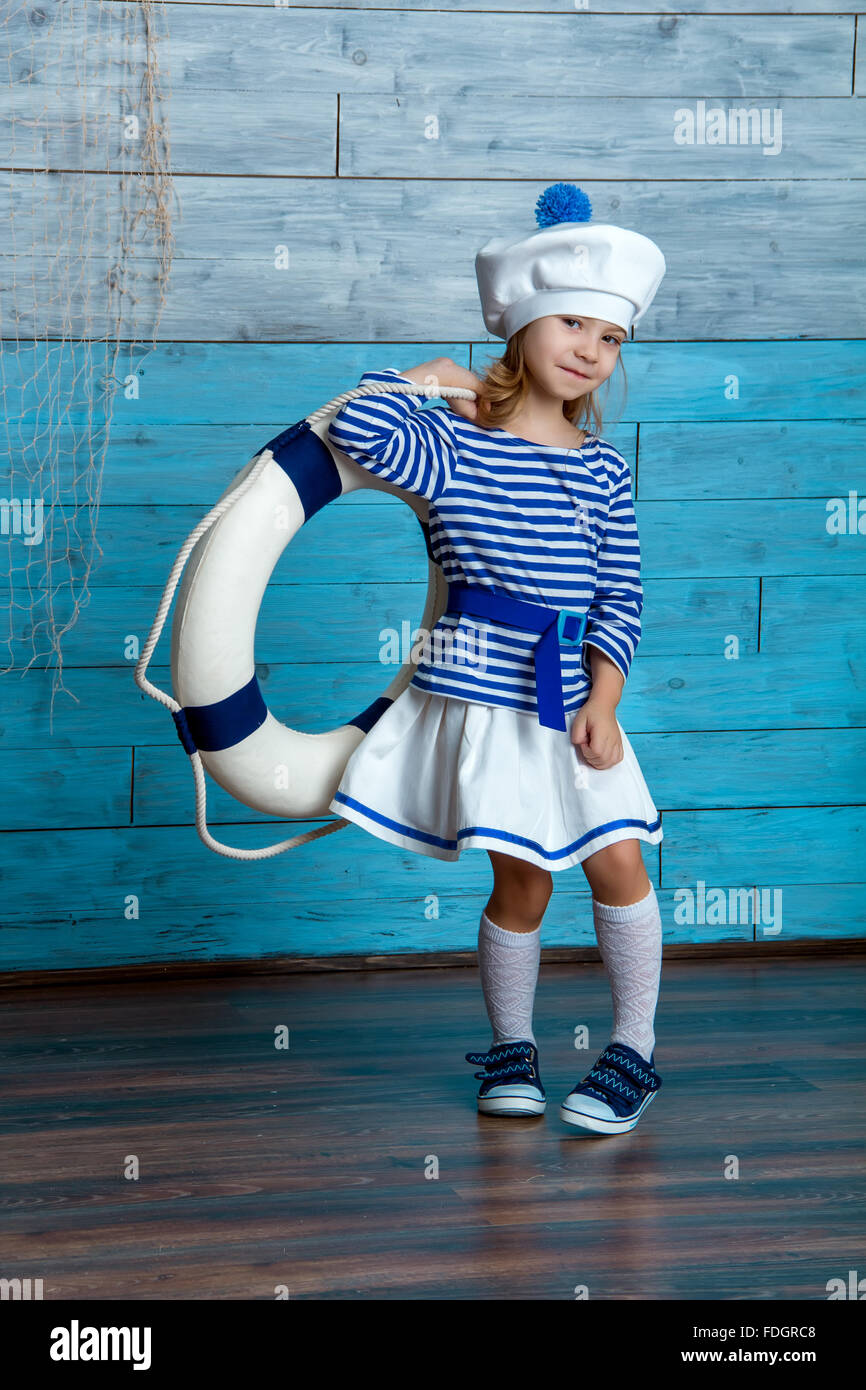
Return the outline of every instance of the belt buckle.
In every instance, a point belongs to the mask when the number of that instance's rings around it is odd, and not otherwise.
[[[586,627],[587,615],[579,613],[575,610],[559,609],[557,619],[557,631],[560,644],[572,646],[577,646],[582,643]],[[565,621],[570,617],[580,618],[580,629],[577,637],[573,638],[565,637],[564,632]]]

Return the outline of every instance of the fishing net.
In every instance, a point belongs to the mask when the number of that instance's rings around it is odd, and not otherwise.
[[[170,209],[173,193],[163,91],[169,80],[169,66],[159,67],[166,30],[163,0],[38,0],[38,4],[0,0],[0,35],[7,62],[6,82],[0,81],[3,138],[2,171],[4,190],[0,250],[0,413],[6,457],[0,503],[5,621],[0,673],[9,680],[35,666],[53,671],[51,718],[58,689],[78,699],[63,683],[63,639],[89,601],[90,572],[103,551],[96,538],[102,482],[116,392],[136,400],[141,364],[156,345],[173,253]]]

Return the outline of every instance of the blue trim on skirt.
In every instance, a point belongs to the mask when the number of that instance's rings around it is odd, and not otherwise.
[[[567,847],[552,853],[533,840],[489,827],[471,827],[460,831],[456,840],[448,839],[424,832],[387,817],[341,792],[336,791],[333,800],[352,807],[380,824],[409,837],[450,850],[457,850],[459,840],[474,835],[484,835],[527,847],[547,859],[557,859],[573,853],[592,840],[618,828],[636,828],[651,834],[661,828],[661,816],[653,824],[637,819],[621,819],[609,822],[590,831]]]

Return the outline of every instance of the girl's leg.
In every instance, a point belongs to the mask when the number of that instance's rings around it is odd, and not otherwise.
[[[494,887],[480,921],[478,944],[478,958],[485,1003],[493,1032],[493,1043],[526,1039],[536,1042],[532,1027],[532,1017],[540,958],[540,926],[553,889],[552,873],[528,862],[496,851],[488,851],[494,874]]]
[[[647,1061],[651,1060],[655,1045],[654,1020],[658,997],[661,966],[662,928],[657,896],[644,868],[638,839],[618,841],[581,862],[593,895],[593,911],[596,936],[613,995],[614,1026],[610,1041],[630,1045]]]

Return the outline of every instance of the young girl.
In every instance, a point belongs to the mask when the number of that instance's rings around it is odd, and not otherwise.
[[[589,199],[571,184],[554,184],[537,200],[535,232],[488,241],[475,260],[485,325],[508,346],[482,379],[444,357],[401,372],[396,366],[364,373],[361,383],[401,381],[473,388],[478,399],[430,409],[419,396],[394,393],[357,398],[339,410],[328,431],[332,442],[366,469],[430,500],[428,546],[449,584],[449,605],[429,635],[412,681],[371,728],[347,764],[330,809],[390,843],[436,858],[455,861],[464,848],[487,849],[495,883],[480,919],[477,960],[493,1038],[488,1052],[466,1053],[466,1060],[481,1065],[478,1110],[499,1115],[540,1115],[547,1108],[532,1020],[540,956],[540,925],[552,892],[552,873],[581,863],[591,888],[595,931],[613,996],[612,1040],[559,1108],[562,1121],[598,1135],[632,1130],[662,1082],[654,1067],[654,1019],[661,967],[661,923],[656,894],[644,868],[639,842],[661,842],[661,821],[616,710],[641,632],[640,556],[629,467],[620,453],[587,426],[602,427],[595,391],[613,374],[629,329],[649,307],[666,268],[659,247],[636,232],[592,221]]]

